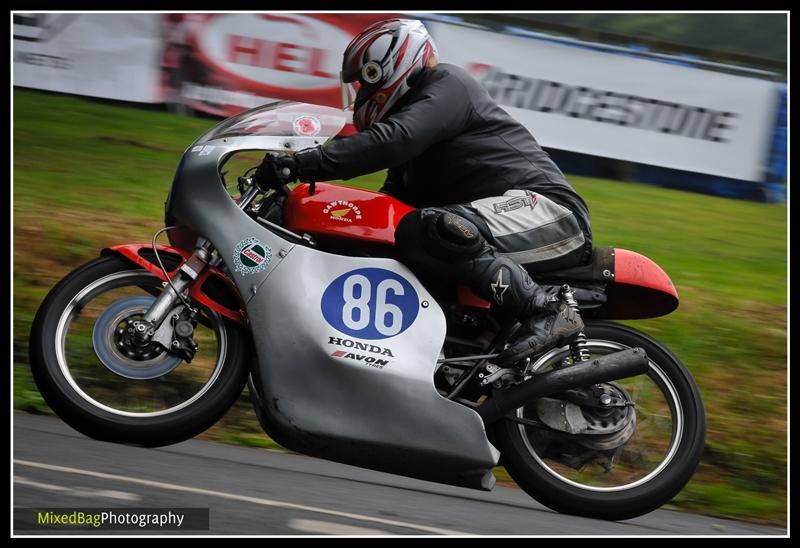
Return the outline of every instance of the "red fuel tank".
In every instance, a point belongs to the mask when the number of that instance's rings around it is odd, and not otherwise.
[[[351,187],[316,182],[314,195],[309,195],[310,184],[300,184],[289,195],[284,208],[284,227],[298,233],[307,233],[316,237],[349,239],[381,244],[394,245],[394,234],[396,226],[405,215],[414,209],[392,197],[384,194]]]

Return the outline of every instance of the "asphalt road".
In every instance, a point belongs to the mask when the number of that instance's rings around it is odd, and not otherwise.
[[[192,440],[165,448],[149,449],[98,442],[84,437],[56,418],[14,413],[13,507],[18,508],[60,507],[65,509],[106,507],[121,508],[210,508],[210,531],[184,531],[179,534],[264,535],[530,535],[786,535],[786,529],[765,527],[662,509],[625,522],[608,522],[558,514],[537,503],[520,489],[499,486],[487,493],[400,477],[292,454]],[[55,531],[14,529],[15,535],[51,534]],[[102,531],[103,534],[137,534],[143,531]],[[169,534],[169,531],[144,531],[148,534]]]

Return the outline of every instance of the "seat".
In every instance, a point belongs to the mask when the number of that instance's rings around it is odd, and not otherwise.
[[[573,281],[607,283],[614,280],[614,248],[609,246],[593,247],[590,263],[562,269],[545,271],[540,271],[528,267],[528,265],[523,265],[536,282],[552,282],[559,283]]]

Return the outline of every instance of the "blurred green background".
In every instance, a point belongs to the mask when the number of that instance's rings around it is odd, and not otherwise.
[[[708,443],[696,475],[670,506],[724,517],[787,525],[787,206],[730,200],[617,181],[570,177],[570,181],[590,206],[596,245],[608,245],[635,250],[655,260],[672,278],[682,299],[679,309],[668,317],[629,323],[669,345],[695,375],[708,410]],[[98,256],[101,247],[119,243],[148,241],[163,224],[163,205],[182,151],[204,130],[217,122],[213,119],[180,117],[162,112],[16,88],[13,93],[14,339],[14,406],[33,413],[49,413],[30,377],[27,362],[27,337],[37,307],[54,284],[75,267]],[[245,393],[228,415],[202,437],[225,442],[277,448],[261,431]],[[383,180],[379,173],[346,183],[376,189]],[[497,470],[498,479],[508,479],[503,470]]]

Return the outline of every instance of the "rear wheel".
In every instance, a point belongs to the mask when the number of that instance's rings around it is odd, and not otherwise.
[[[651,363],[648,374],[595,386],[594,394],[608,405],[578,405],[565,399],[543,398],[518,409],[517,417],[547,424],[536,427],[505,420],[497,424],[495,432],[505,466],[514,480],[533,498],[559,512],[603,519],[618,520],[636,517],[658,508],[675,496],[688,482],[698,465],[705,441],[706,421],[702,400],[695,382],[686,368],[669,350],[651,338],[629,327],[607,322],[597,322],[586,325],[587,346],[593,357],[636,347],[644,348]],[[565,347],[546,353],[528,369],[534,375],[560,366],[569,355],[569,349]]]
[[[132,323],[140,318],[163,289],[160,278],[118,256],[110,256],[97,259],[75,270],[54,287],[40,307],[33,323],[30,340],[30,364],[34,379],[46,402],[70,426],[92,438],[107,441],[153,446],[177,443],[201,433],[222,417],[242,391],[249,371],[249,341],[241,326],[225,319],[209,309],[201,307],[199,321],[191,337],[200,345],[190,364],[153,343],[142,346],[133,345],[127,334]],[[181,313],[181,306],[172,310],[171,314]]]

